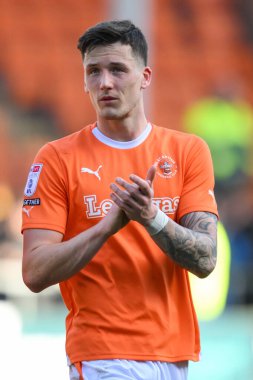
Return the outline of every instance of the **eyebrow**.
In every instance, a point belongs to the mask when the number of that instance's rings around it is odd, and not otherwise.
[[[124,67],[128,66],[123,62],[120,62],[116,61],[117,62],[111,62],[110,61],[109,66],[120,66]],[[86,69],[87,69],[99,66],[99,63],[91,63],[86,65]]]
[[[92,68],[97,66],[99,64],[89,64],[84,67],[88,68]]]

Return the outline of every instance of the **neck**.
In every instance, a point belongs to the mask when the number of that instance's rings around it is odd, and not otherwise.
[[[105,120],[98,117],[97,127],[104,135],[116,141],[130,141],[136,139],[145,129],[148,123],[146,118],[143,114],[143,116],[137,120],[133,120],[132,118],[125,118],[122,120]]]

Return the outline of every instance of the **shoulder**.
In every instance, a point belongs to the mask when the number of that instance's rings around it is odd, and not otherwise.
[[[78,131],[58,139],[49,142],[42,146],[38,153],[39,156],[51,156],[56,155],[60,156],[66,154],[70,154],[82,147],[87,141],[91,135],[92,125],[89,125]]]
[[[89,125],[78,131],[66,136],[56,140],[49,142],[48,145],[52,147],[54,149],[60,152],[69,152],[73,151],[73,149],[78,147],[81,144],[85,143],[91,134],[91,132],[93,125]]]
[[[154,132],[154,134],[158,136],[161,139],[169,139],[171,144],[173,144],[173,146],[179,146],[185,150],[188,151],[192,150],[193,148],[196,149],[201,148],[209,150],[207,143],[200,137],[194,134],[186,132],[175,130],[172,129],[159,126],[153,124]]]

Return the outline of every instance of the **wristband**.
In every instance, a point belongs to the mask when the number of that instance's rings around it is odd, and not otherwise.
[[[169,218],[166,214],[159,209],[155,217],[150,224],[146,227],[145,227],[151,236],[158,234],[165,226],[168,222]]]

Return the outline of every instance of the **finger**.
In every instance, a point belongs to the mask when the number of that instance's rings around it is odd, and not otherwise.
[[[156,171],[156,166],[154,165],[152,165],[148,170],[146,178],[146,180],[149,184],[151,188],[155,177]]]
[[[113,201],[119,208],[127,213],[130,213],[134,210],[132,209],[141,209],[141,207],[133,200],[129,203],[121,199],[117,194],[111,192],[110,197]]]
[[[131,184],[118,177],[115,181],[124,188],[127,190],[123,191],[120,189],[114,184],[110,186],[113,191],[120,197],[121,197],[124,202],[133,209],[135,209],[140,210],[142,207],[147,206],[148,201],[149,197],[140,190],[139,186],[135,183]]]
[[[110,196],[113,201],[117,207],[120,207],[118,208],[122,209],[124,204],[122,200],[114,193],[111,193]]]
[[[121,205],[123,203],[132,208],[137,208],[146,203],[144,201],[136,196],[136,199],[133,197],[132,196],[128,191],[120,189],[116,184],[112,183],[110,186],[111,190],[113,190],[113,191],[121,201]],[[136,190],[140,193],[138,188],[134,190]]]
[[[115,183],[112,183],[110,186],[110,188],[113,192],[117,194],[117,196],[123,200],[123,201],[127,201],[129,199],[130,195],[126,190],[123,190],[118,187]]]
[[[142,201],[143,194],[140,191],[139,186],[136,184],[135,183],[131,184],[119,177],[118,176],[115,180],[115,182],[124,188],[131,197],[132,198],[139,202],[143,202]]]
[[[145,180],[136,175],[132,174],[131,173],[130,178],[139,188],[143,195],[151,196],[152,195],[150,190],[150,186],[148,182]]]

